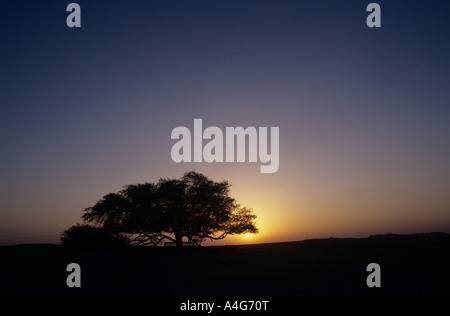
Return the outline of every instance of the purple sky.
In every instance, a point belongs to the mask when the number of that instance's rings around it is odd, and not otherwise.
[[[283,241],[318,237],[363,236],[379,233],[450,231],[450,27],[448,21],[449,1],[380,1],[382,28],[373,29],[366,26],[366,1],[282,1],[214,1],[80,1],[82,28],[71,29],[66,26],[66,3],[59,1],[17,1],[11,4],[2,4],[0,116],[0,244],[43,242],[58,242],[62,231],[80,221],[81,211],[109,192],[117,192],[126,184],[158,181],[161,177],[181,177],[185,171],[196,170],[217,181],[225,179],[232,183],[231,195],[244,205],[254,209],[261,232],[258,236],[229,238],[226,243]],[[204,126],[263,126],[280,128],[280,168],[276,174],[259,174],[259,163],[174,163],[170,157],[172,129],[178,126],[193,128],[193,118],[202,118]]]

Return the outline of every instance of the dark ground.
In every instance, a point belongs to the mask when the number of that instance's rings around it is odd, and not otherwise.
[[[177,249],[171,248],[139,248],[91,250],[70,249],[57,245],[21,245],[0,247],[0,295],[172,295],[193,296],[200,295],[255,296],[338,295],[450,295],[450,234],[435,233],[433,234],[393,235],[375,236],[363,239],[320,239],[297,242],[251,245]],[[67,288],[66,283],[66,267],[71,261],[81,265],[81,288]],[[366,272],[367,265],[374,262],[381,266],[381,288],[367,288],[366,279],[370,272]]]

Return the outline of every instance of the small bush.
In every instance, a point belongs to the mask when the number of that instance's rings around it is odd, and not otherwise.
[[[77,224],[64,231],[61,237],[62,244],[66,246],[72,247],[87,248],[111,248],[122,247],[128,244],[128,239],[122,235],[114,234],[102,228],[85,225]]]

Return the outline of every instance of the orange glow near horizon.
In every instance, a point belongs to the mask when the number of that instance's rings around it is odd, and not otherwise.
[[[371,182],[348,175],[346,179],[330,177],[319,182],[314,178],[304,177],[301,182],[297,180],[295,173],[291,173],[287,179],[283,171],[273,176],[267,176],[256,174],[252,176],[247,171],[233,178],[234,174],[228,174],[228,179],[232,185],[230,195],[236,199],[240,204],[251,208],[257,217],[256,222],[260,233],[249,236],[229,236],[219,244],[237,244],[291,241],[315,238],[342,237],[366,237],[373,234],[426,232],[433,231],[448,231],[450,221],[446,206],[450,204],[450,198],[445,196],[444,190],[437,184],[428,189],[418,188],[410,184],[401,186],[396,183],[404,181],[395,175],[372,176]],[[212,176],[215,181],[223,180],[220,176]]]
[[[351,177],[343,180],[330,177],[319,181],[313,177],[301,177],[300,173],[281,171],[273,175],[262,175],[250,168],[229,172],[236,166],[231,164],[222,169],[210,169],[210,165],[196,171],[204,174],[214,181],[228,180],[231,184],[230,196],[243,206],[250,208],[257,217],[256,224],[259,230],[258,234],[227,236],[225,239],[211,242],[207,240],[203,245],[248,244],[293,241],[315,238],[342,237],[366,237],[373,234],[426,232],[435,231],[448,231],[450,221],[447,205],[450,205],[450,197],[445,194],[445,186],[424,184],[419,188],[411,184],[401,186],[397,184],[395,176],[373,177],[372,182],[358,181]],[[59,242],[59,237],[63,230],[81,221],[81,211],[109,192],[116,192],[122,188],[119,184],[108,189],[93,191],[83,188],[84,193],[77,196],[59,194],[62,212],[56,213],[60,216],[50,216],[52,208],[56,207],[56,200],[36,203],[27,206],[38,210],[42,218],[49,218],[52,220],[34,221],[36,225],[20,226],[7,217],[3,222],[4,230],[25,232],[29,235],[20,235],[20,241],[32,238],[38,242]],[[178,178],[186,171],[181,168],[168,177]],[[154,182],[163,176],[148,177],[147,182]],[[72,207],[68,209],[66,202],[70,196]],[[24,203],[15,198],[14,203]],[[20,228],[7,228],[15,225]],[[141,183],[146,181],[134,181],[134,183]]]

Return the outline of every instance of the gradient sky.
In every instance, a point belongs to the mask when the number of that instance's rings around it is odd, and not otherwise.
[[[2,4],[1,16],[0,121],[0,244],[47,242],[58,242],[61,232],[81,220],[81,211],[109,192],[118,192],[125,184],[153,182],[162,177],[180,177],[185,171],[196,170],[217,181],[225,179],[232,184],[231,193],[241,204],[253,208],[260,230],[257,236],[227,238],[222,243],[270,242],[326,237],[362,237],[379,233],[408,233],[450,230],[450,42],[449,1],[380,1],[382,28],[373,29],[366,26],[366,7],[371,1],[236,0],[162,1],[76,1],[81,7],[81,28],[71,29],[66,26],[66,6],[72,1],[16,1]],[[276,174],[259,174],[259,163],[174,163],[170,157],[172,129],[178,126],[193,128],[193,118],[203,118],[203,126],[278,126],[280,130],[280,168]]]

